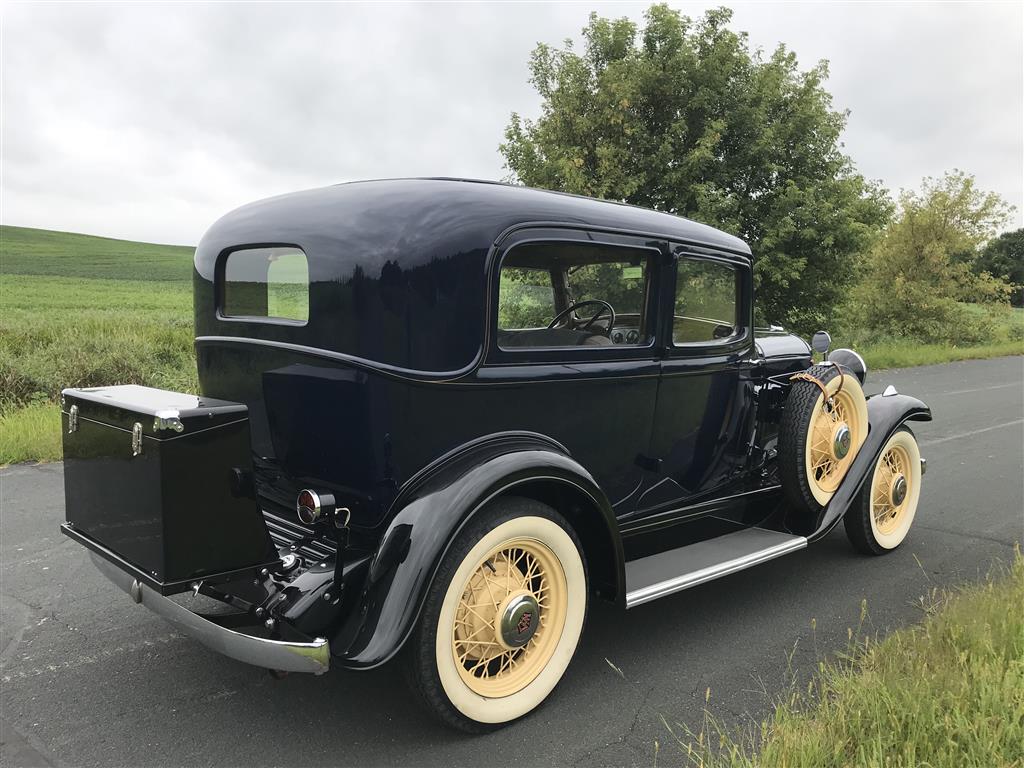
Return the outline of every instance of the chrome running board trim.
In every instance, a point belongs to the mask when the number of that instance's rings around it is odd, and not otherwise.
[[[627,593],[625,607],[630,608],[751,567],[806,547],[808,542],[805,537],[754,528],[750,528],[627,563],[626,568]],[[673,572],[678,575],[664,577]],[[688,566],[689,570],[678,572]]]

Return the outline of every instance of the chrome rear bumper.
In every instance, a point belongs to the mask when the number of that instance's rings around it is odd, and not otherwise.
[[[105,576],[130,595],[135,602],[143,605],[169,622],[183,633],[192,637],[213,650],[239,661],[268,669],[321,675],[328,670],[330,662],[329,642],[325,639],[319,638],[309,643],[279,641],[252,636],[223,627],[191,611],[160,594],[95,553],[90,552],[94,564]]]

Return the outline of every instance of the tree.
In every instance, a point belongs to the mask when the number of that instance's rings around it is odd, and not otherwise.
[[[976,274],[987,272],[1012,284],[1014,288],[1011,301],[1017,307],[1024,306],[1024,228],[1003,233],[988,243],[973,262],[972,269]]]
[[[954,170],[937,179],[924,178],[920,192],[905,191],[900,194],[898,215],[868,256],[863,280],[855,293],[855,324],[881,335],[917,339],[921,341],[963,343],[984,340],[993,330],[988,314],[983,311],[987,305],[1004,305],[1011,288],[1002,280],[984,271],[977,274],[971,270],[980,248],[1008,220],[1012,208],[998,194],[979,191],[973,176]]]
[[[847,115],[834,110],[823,84],[829,71],[824,61],[807,71],[799,71],[795,55],[781,45],[767,58],[749,48],[746,34],[728,29],[732,11],[722,8],[709,11],[697,22],[661,4],[647,10],[642,34],[630,19],[606,19],[592,13],[584,31],[585,51],[577,54],[570,39],[560,49],[538,44],[530,60],[531,82],[543,99],[540,118],[528,120],[513,112],[500,148],[513,182],[622,201],[690,217],[732,232],[747,241],[753,248],[761,321],[784,322],[805,333],[823,324],[854,278],[858,253],[864,252],[892,211],[884,191],[857,175],[839,140]]]

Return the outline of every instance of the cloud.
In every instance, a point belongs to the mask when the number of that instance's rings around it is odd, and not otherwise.
[[[591,6],[575,4],[91,4],[6,4],[2,13],[2,221],[10,223],[167,242],[195,243],[211,221],[237,205],[272,194],[353,179],[416,175],[446,175],[499,178],[505,174],[497,147],[511,111],[536,115],[540,102],[527,81],[528,55],[539,40],[557,45],[566,37],[578,37]],[[830,59],[835,106],[852,110],[845,145],[861,171],[893,188],[916,186],[921,177],[959,166],[1021,208],[1022,136],[1021,8],[1012,5],[744,4],[737,7],[734,23],[767,51],[783,40],[807,67],[820,58]],[[641,17],[644,5],[593,4],[602,15]],[[684,12],[697,16],[705,6],[685,4]]]

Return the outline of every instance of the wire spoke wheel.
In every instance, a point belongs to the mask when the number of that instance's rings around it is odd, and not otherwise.
[[[868,412],[863,390],[856,376],[835,365],[819,364],[791,378],[792,382],[780,423],[778,452],[780,478],[785,496],[804,526],[812,527],[816,516],[830,501],[843,481],[863,444],[868,432]]]
[[[501,543],[481,560],[463,588],[461,599],[456,609],[451,638],[452,653],[461,678],[470,689],[481,696],[496,697],[507,696],[529,685],[545,667],[553,654],[564,623],[567,594],[565,574],[558,559],[548,547],[538,540],[523,538]]]
[[[870,476],[870,482],[865,482],[855,502],[846,513],[843,520],[847,534],[855,548],[866,554],[879,555],[896,549],[907,536],[915,516],[920,497],[923,472],[919,446],[912,432],[907,427],[901,427],[887,440],[880,453]]]
[[[871,512],[876,528],[880,534],[889,535],[900,526],[900,516],[907,510],[910,499],[914,497],[912,483],[916,482],[910,470],[910,456],[903,446],[896,445],[885,451],[876,466],[871,487]]]
[[[553,508],[534,499],[508,496],[495,499],[471,518],[445,555],[431,585],[414,635],[410,638],[406,659],[410,683],[431,711],[445,723],[478,734],[523,716],[538,707],[558,684],[574,656],[585,623],[589,595],[588,574],[584,550],[574,528]]]
[[[823,395],[811,418],[806,449],[807,477],[822,494],[831,494],[835,492],[857,453],[851,446],[859,446],[863,440],[865,426],[857,416],[854,396],[851,392],[839,391],[826,400]]]

